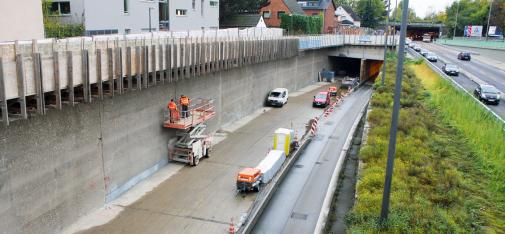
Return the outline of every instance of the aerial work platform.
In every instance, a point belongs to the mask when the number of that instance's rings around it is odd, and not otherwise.
[[[183,130],[187,130],[210,119],[215,116],[214,105],[214,99],[207,99],[197,98],[199,99],[192,100],[192,104],[190,105],[188,110],[189,116],[185,118],[180,117],[183,111],[179,108],[178,114],[174,116],[170,116],[170,112],[167,110],[165,111],[164,118],[163,126],[166,128],[178,129]]]

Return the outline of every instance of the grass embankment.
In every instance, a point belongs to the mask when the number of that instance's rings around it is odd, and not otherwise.
[[[357,201],[351,212],[347,215],[346,220],[351,233],[475,233],[499,233],[505,230],[505,213],[503,197],[503,172],[498,172],[503,166],[503,141],[505,137],[501,127],[470,98],[456,90],[423,64],[419,65],[411,64],[407,66],[404,75],[396,157],[389,219],[385,225],[380,225],[378,219],[382,197],[392,105],[393,105],[394,65],[391,60],[388,67],[386,87],[381,87],[377,84],[371,103],[372,110],[367,117],[371,127],[366,145],[360,152],[360,158],[364,162],[357,188]],[[423,83],[418,77],[423,77]]]

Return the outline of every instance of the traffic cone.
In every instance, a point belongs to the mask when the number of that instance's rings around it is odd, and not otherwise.
[[[235,232],[235,228],[233,220],[233,218],[231,218],[231,221],[229,227],[229,231],[228,229],[229,234],[234,234]]]

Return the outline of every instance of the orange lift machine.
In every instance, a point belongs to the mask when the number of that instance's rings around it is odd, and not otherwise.
[[[168,156],[170,160],[186,163],[192,166],[196,166],[202,157],[209,157],[212,147],[210,135],[204,135],[206,128],[205,122],[215,116],[214,105],[214,99],[200,99],[193,100],[188,110],[189,116],[185,118],[179,118],[180,115],[175,115],[171,116],[168,110],[164,113],[164,120],[163,127],[171,129],[175,129],[176,131],[177,140],[173,147],[168,147],[171,148]]]

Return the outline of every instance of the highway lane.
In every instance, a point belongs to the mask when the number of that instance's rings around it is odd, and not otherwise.
[[[481,80],[496,87],[503,93],[505,93],[505,71],[499,69],[491,65],[482,62],[477,59],[473,59],[470,61],[463,61],[457,59],[457,55],[460,51],[455,48],[443,46],[431,43],[417,43],[422,47],[434,52],[445,61],[457,64],[463,69],[467,72],[477,77]]]
[[[256,193],[250,193],[246,195],[237,195],[235,182],[236,174],[241,168],[256,166],[266,155],[268,149],[272,147],[274,130],[280,127],[294,127],[299,134],[304,133],[308,120],[322,113],[322,109],[312,107],[312,96],[319,90],[326,90],[328,85],[295,97],[291,96],[288,103],[282,108],[274,108],[267,111],[240,128],[230,133],[226,139],[213,147],[212,156],[208,159],[203,159],[197,167],[186,166],[152,191],[134,203],[125,207],[124,211],[107,224],[90,229],[82,233],[225,233],[228,229],[231,217],[237,222],[244,213],[248,211],[256,197]]]
[[[313,233],[316,226],[326,193],[334,170],[347,137],[355,120],[364,106],[370,98],[372,91],[369,87],[364,87],[346,98],[343,104],[338,107],[336,111],[325,120],[320,121],[317,135],[311,144],[307,147],[288,174],[272,198],[253,230],[252,233]]]
[[[449,53],[444,50],[440,49],[438,45],[433,46],[433,44],[428,43],[424,43],[418,42],[417,44],[437,54],[439,58],[438,62],[432,63],[436,66],[441,69],[445,63],[443,62],[448,62],[456,64],[462,69],[471,74],[477,77],[487,83],[494,85],[503,93],[505,93],[505,84],[503,87],[489,78],[485,78],[483,79],[474,73],[472,74],[473,71],[478,70],[471,67],[476,63],[473,60],[469,62],[467,61],[462,61],[457,59],[457,54]],[[460,72],[459,76],[449,76],[469,92],[473,94],[473,92],[477,86],[477,83],[475,82],[466,75]],[[502,100],[499,105],[487,105],[490,109],[502,118],[505,119],[505,102]],[[485,68],[487,73],[497,73],[493,79],[500,79],[499,76],[500,70],[489,65],[484,64],[483,68]],[[418,53],[411,49],[407,50],[415,56],[423,57]],[[505,80],[505,75],[501,79]],[[497,70],[499,71],[492,71]]]

